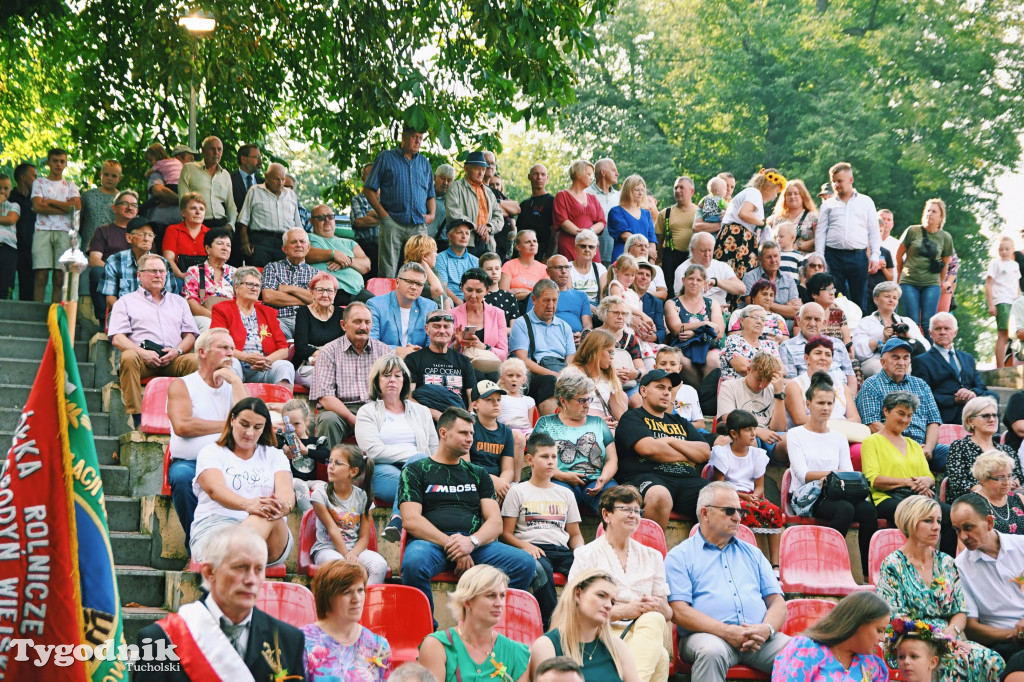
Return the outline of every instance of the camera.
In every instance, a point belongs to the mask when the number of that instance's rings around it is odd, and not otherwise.
[[[905,336],[909,334],[910,329],[909,324],[905,323],[897,323],[892,326],[893,334],[897,336]]]

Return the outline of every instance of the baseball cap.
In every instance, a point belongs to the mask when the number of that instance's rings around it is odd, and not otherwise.
[[[179,144],[175,146],[171,152],[170,156],[176,156],[183,153],[190,153],[194,155],[200,155],[197,151],[184,144]]]
[[[645,386],[653,382],[666,378],[670,380],[673,387],[678,386],[681,382],[681,376],[677,373],[671,373],[661,369],[655,369],[646,373],[639,379],[639,386]]]
[[[904,348],[911,352],[913,351],[913,347],[907,340],[897,337],[891,337],[883,346],[880,355],[900,348]]]
[[[486,398],[495,393],[499,393],[502,395],[507,395],[507,392],[494,382],[489,380],[483,380],[478,382],[471,392],[471,400],[475,401],[479,399]]]
[[[145,217],[137,217],[128,222],[125,232],[130,233],[147,226],[152,227],[151,221]]]

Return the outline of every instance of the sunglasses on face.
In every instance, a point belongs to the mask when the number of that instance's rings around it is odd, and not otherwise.
[[[741,509],[737,507],[712,505],[708,505],[706,506],[722,510],[725,515],[730,517],[737,514],[741,513]]]

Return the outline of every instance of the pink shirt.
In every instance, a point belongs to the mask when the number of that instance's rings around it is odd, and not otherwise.
[[[502,267],[502,272],[510,276],[510,289],[532,289],[537,282],[548,277],[546,265],[535,260],[531,267],[524,266],[518,258],[505,262]]]

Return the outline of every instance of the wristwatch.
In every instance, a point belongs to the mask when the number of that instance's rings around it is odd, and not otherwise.
[[[469,538],[475,548],[479,548],[480,544],[478,539],[474,535],[470,535]]]
[[[785,391],[782,391],[782,392],[774,394],[774,398],[780,400],[784,400],[786,399],[786,395]]]
[[[709,284],[710,282],[712,287],[716,287],[718,286],[718,282],[717,278],[713,277],[709,279]]]
[[[962,637],[963,634],[962,629],[955,625],[952,625],[952,626],[956,633],[958,639]]]
[[[775,636],[776,632],[773,626],[769,623],[762,623],[768,626],[769,630],[770,633],[768,638],[766,639],[770,640]]]

